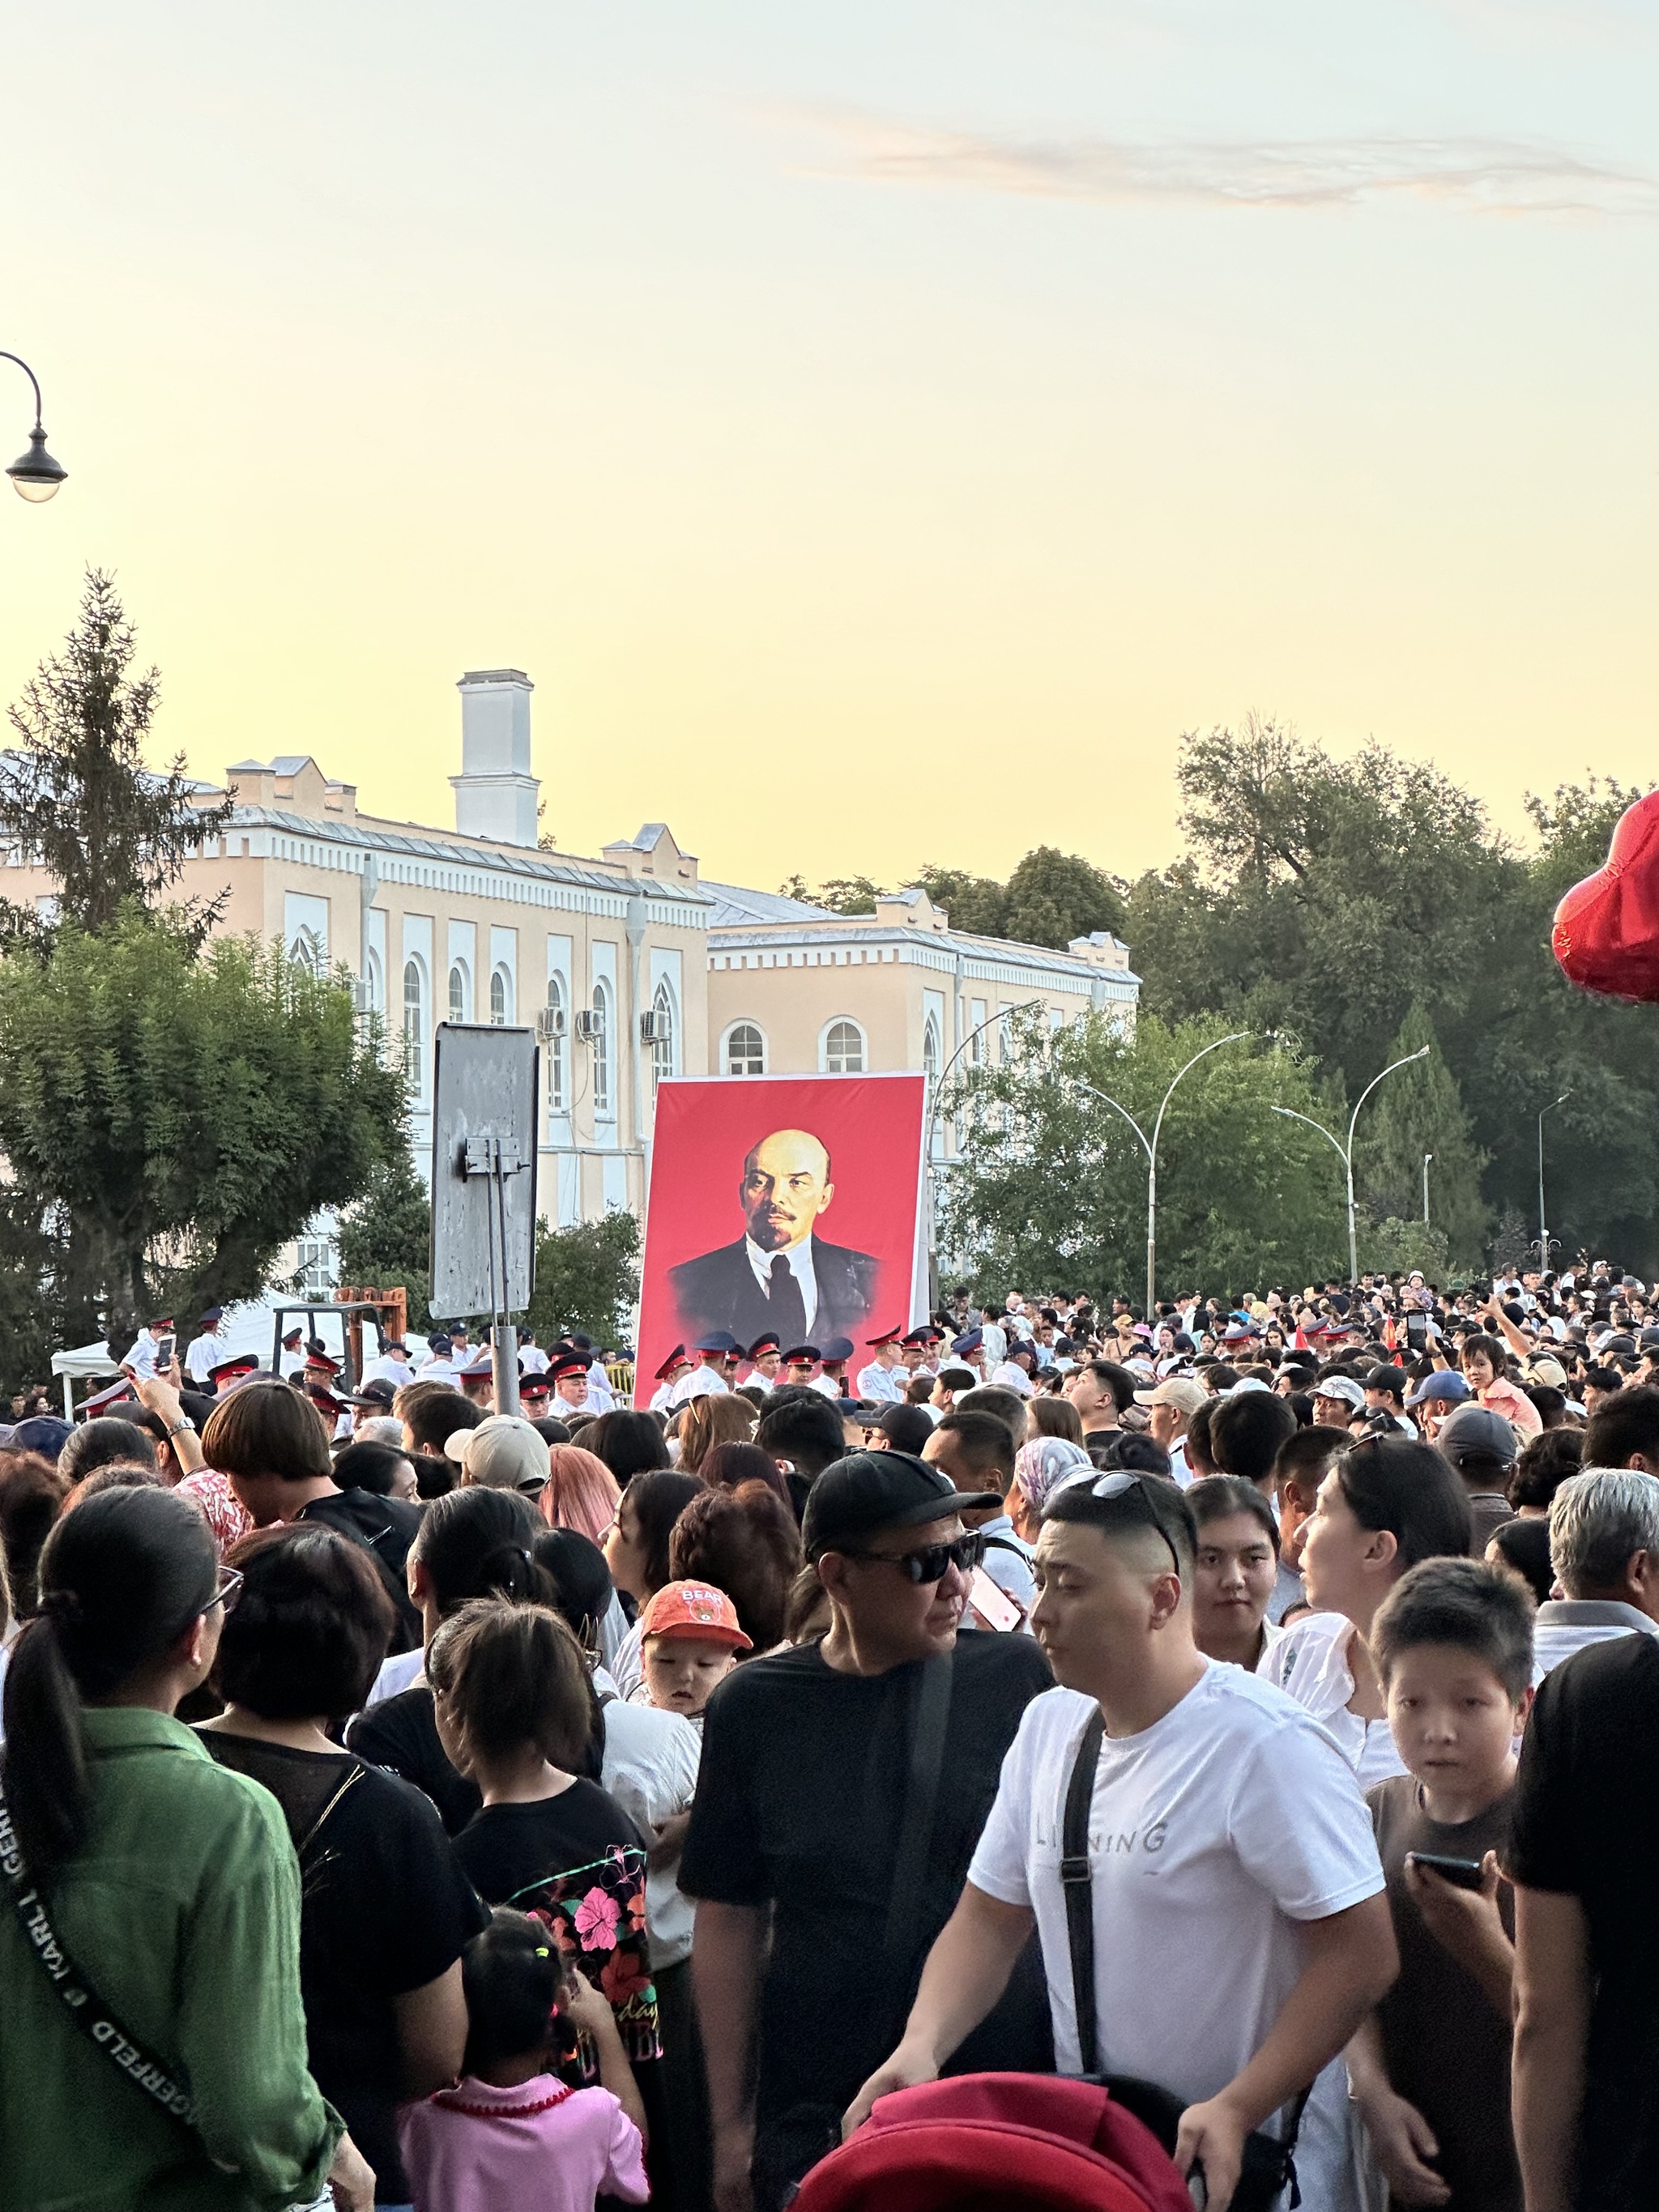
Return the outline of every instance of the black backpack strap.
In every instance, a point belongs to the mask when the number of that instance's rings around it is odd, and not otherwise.
[[[953,1653],[948,1650],[922,1662],[911,1711],[905,1796],[896,1853],[883,1948],[902,2024],[911,1998],[910,1975],[916,1944],[916,1904],[924,1885],[930,1854],[953,1680]]]
[[[1066,1907],[1073,1996],[1082,2073],[1088,2076],[1097,2073],[1099,2062],[1089,1821],[1105,1723],[1103,1712],[1097,1707],[1085,1728],[1068,1781],[1064,1805],[1060,1871]]]

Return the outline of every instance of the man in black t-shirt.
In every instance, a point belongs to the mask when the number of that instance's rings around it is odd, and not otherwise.
[[[840,2112],[889,2047],[913,2000],[927,1950],[955,1905],[1024,1707],[1053,1680],[1037,1645],[1024,1634],[957,1636],[977,1541],[964,1531],[960,1511],[999,1504],[994,1494],[958,1496],[943,1472],[903,1453],[855,1452],[823,1470],[808,1498],[803,1538],[832,1605],[832,1626],[823,1642],[747,1661],[720,1686],[708,1706],[700,1778],[678,1880],[698,1903],[692,1969],[710,2086],[718,2212],[767,2212],[838,2137]],[[924,1875],[908,1905],[896,1957],[885,1942],[918,1701],[928,1661],[951,1654],[943,1756]],[[1041,2066],[1047,2007],[1036,1978],[1007,1999],[957,2056],[963,2068]]]
[[[1511,1838],[1504,1869],[1516,1887],[1516,2026],[1513,2069],[1516,2133],[1529,2212],[1650,2212],[1659,2163],[1659,1922],[1650,1907],[1654,1869],[1659,1863],[1659,1639],[1632,1633],[1583,1650],[1551,1671],[1539,1689],[1522,1742]]]

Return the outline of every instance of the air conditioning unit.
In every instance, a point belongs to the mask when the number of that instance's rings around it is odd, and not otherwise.
[[[538,1011],[536,1018],[536,1030],[538,1040],[544,1042],[551,1042],[563,1036],[566,1032],[566,1016],[563,1008],[547,1008]]]
[[[583,1010],[575,1015],[574,1033],[578,1039],[590,1042],[599,1042],[604,1036],[605,1025],[602,1014],[592,1010]]]
[[[672,1022],[668,1017],[647,1011],[640,1016],[640,1033],[641,1042],[649,1045],[672,1042]]]
[[[351,976],[348,981],[354,1012],[358,1016],[366,1016],[373,1011],[373,995],[368,980],[362,976]]]

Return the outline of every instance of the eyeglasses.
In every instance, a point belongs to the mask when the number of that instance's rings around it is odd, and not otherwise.
[[[984,1554],[985,1538],[975,1531],[948,1543],[936,1544],[896,1555],[841,1548],[844,1557],[890,1565],[898,1569],[912,1584],[919,1586],[938,1583],[952,1565],[966,1573],[980,1565]]]
[[[1180,1559],[1172,1540],[1158,1516],[1148,1494],[1148,1482],[1164,1478],[1148,1477],[1139,1472],[1121,1470],[1100,1476],[1089,1486],[1089,1494],[1097,1499],[1116,1504],[1133,1502],[1139,1509],[1141,1517],[1153,1528],[1165,1545],[1177,1577],[1182,1573]],[[1076,1487],[1087,1479],[1080,1474],[1057,1488]]]
[[[220,1571],[213,1595],[203,1612],[211,1611],[215,1606],[221,1606],[227,1615],[234,1609],[243,1585],[244,1577],[241,1572],[226,1568]]]

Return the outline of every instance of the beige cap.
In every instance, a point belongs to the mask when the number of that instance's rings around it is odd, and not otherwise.
[[[1150,1390],[1137,1391],[1134,1395],[1136,1402],[1144,1406],[1173,1406],[1188,1419],[1206,1402],[1210,1395],[1197,1380],[1185,1376],[1170,1376]]]
[[[445,1455],[460,1466],[471,1484],[514,1491],[546,1482],[550,1474],[549,1445],[530,1422],[512,1415],[492,1415],[474,1428],[455,1431],[445,1441]]]

